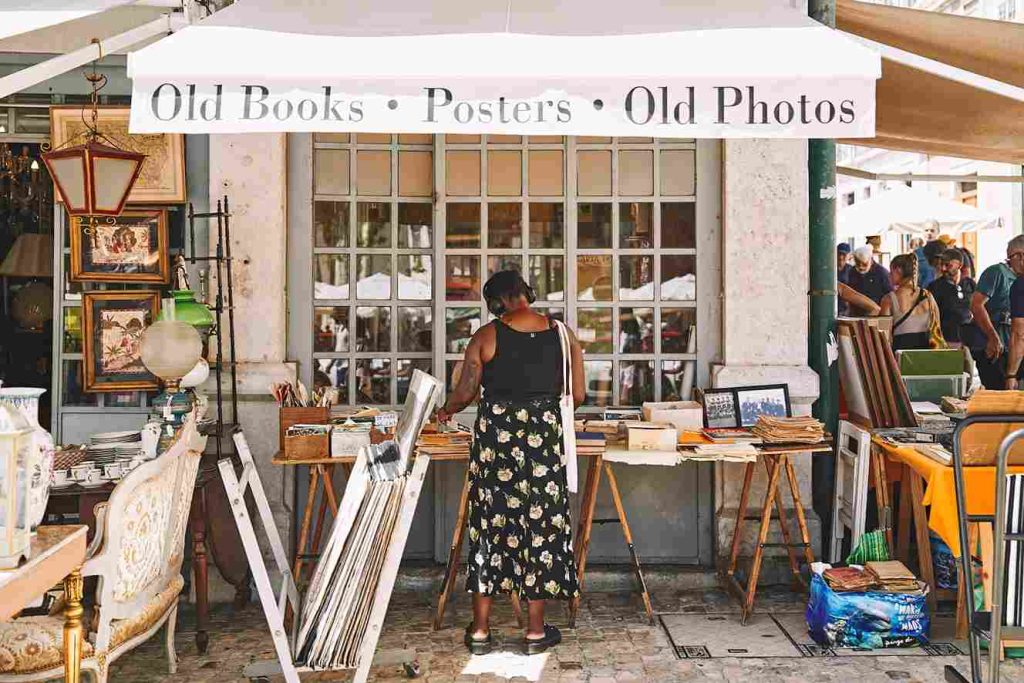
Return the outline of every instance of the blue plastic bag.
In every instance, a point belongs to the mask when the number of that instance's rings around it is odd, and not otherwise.
[[[806,611],[806,619],[810,635],[817,644],[825,646],[879,649],[884,648],[911,647],[927,643],[930,623],[925,594],[915,595],[875,592],[834,592],[818,573],[812,577],[809,602]]]
[[[938,536],[938,535],[930,531],[929,538],[932,553],[935,584],[939,588],[956,590],[958,583],[958,576],[956,559],[948,545]]]

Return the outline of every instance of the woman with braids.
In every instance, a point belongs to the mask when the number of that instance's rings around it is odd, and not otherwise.
[[[482,292],[495,320],[477,330],[467,347],[460,378],[436,417],[443,423],[470,404],[482,387],[470,460],[468,592],[473,593],[473,622],[467,627],[464,642],[472,654],[487,654],[493,645],[488,622],[493,594],[514,592],[529,602],[525,646],[528,655],[542,652],[562,641],[558,629],[543,622],[546,599],[570,600],[578,596],[577,573],[573,554],[559,405],[563,384],[563,351],[555,321],[530,309],[537,295],[516,271],[501,271],[490,277]],[[574,334],[568,332],[573,401],[577,407],[584,401],[583,352]]]
[[[894,289],[881,300],[881,316],[893,316],[892,343],[894,349],[929,349],[938,343],[943,346],[940,328],[940,315],[936,302],[929,291],[918,285],[918,260],[914,254],[903,254],[893,258],[889,265],[891,281]]]

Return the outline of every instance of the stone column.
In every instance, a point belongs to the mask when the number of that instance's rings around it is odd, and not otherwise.
[[[794,415],[807,415],[818,394],[818,375],[807,366],[808,300],[808,245],[807,144],[802,140],[743,139],[723,141],[722,208],[722,363],[712,368],[712,386],[719,387],[788,383]],[[719,466],[716,472],[716,513],[719,555],[728,555],[743,477],[743,465],[728,464]],[[819,522],[809,507],[811,503],[811,469],[810,456],[793,459],[813,536],[821,532]],[[756,474],[750,500],[750,513],[759,512],[767,477],[762,468]],[[745,549],[749,554],[757,522],[746,524]]]

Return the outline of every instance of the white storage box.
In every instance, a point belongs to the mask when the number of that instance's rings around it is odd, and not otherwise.
[[[645,422],[650,422],[671,424],[679,431],[703,429],[703,410],[700,403],[693,401],[676,401],[674,402],[654,402],[644,403],[642,407]]]

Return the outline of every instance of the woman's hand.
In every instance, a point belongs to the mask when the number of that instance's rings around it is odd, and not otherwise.
[[[453,416],[449,412],[446,408],[446,406],[443,406],[435,412],[435,419],[438,424],[446,424],[450,422]]]

